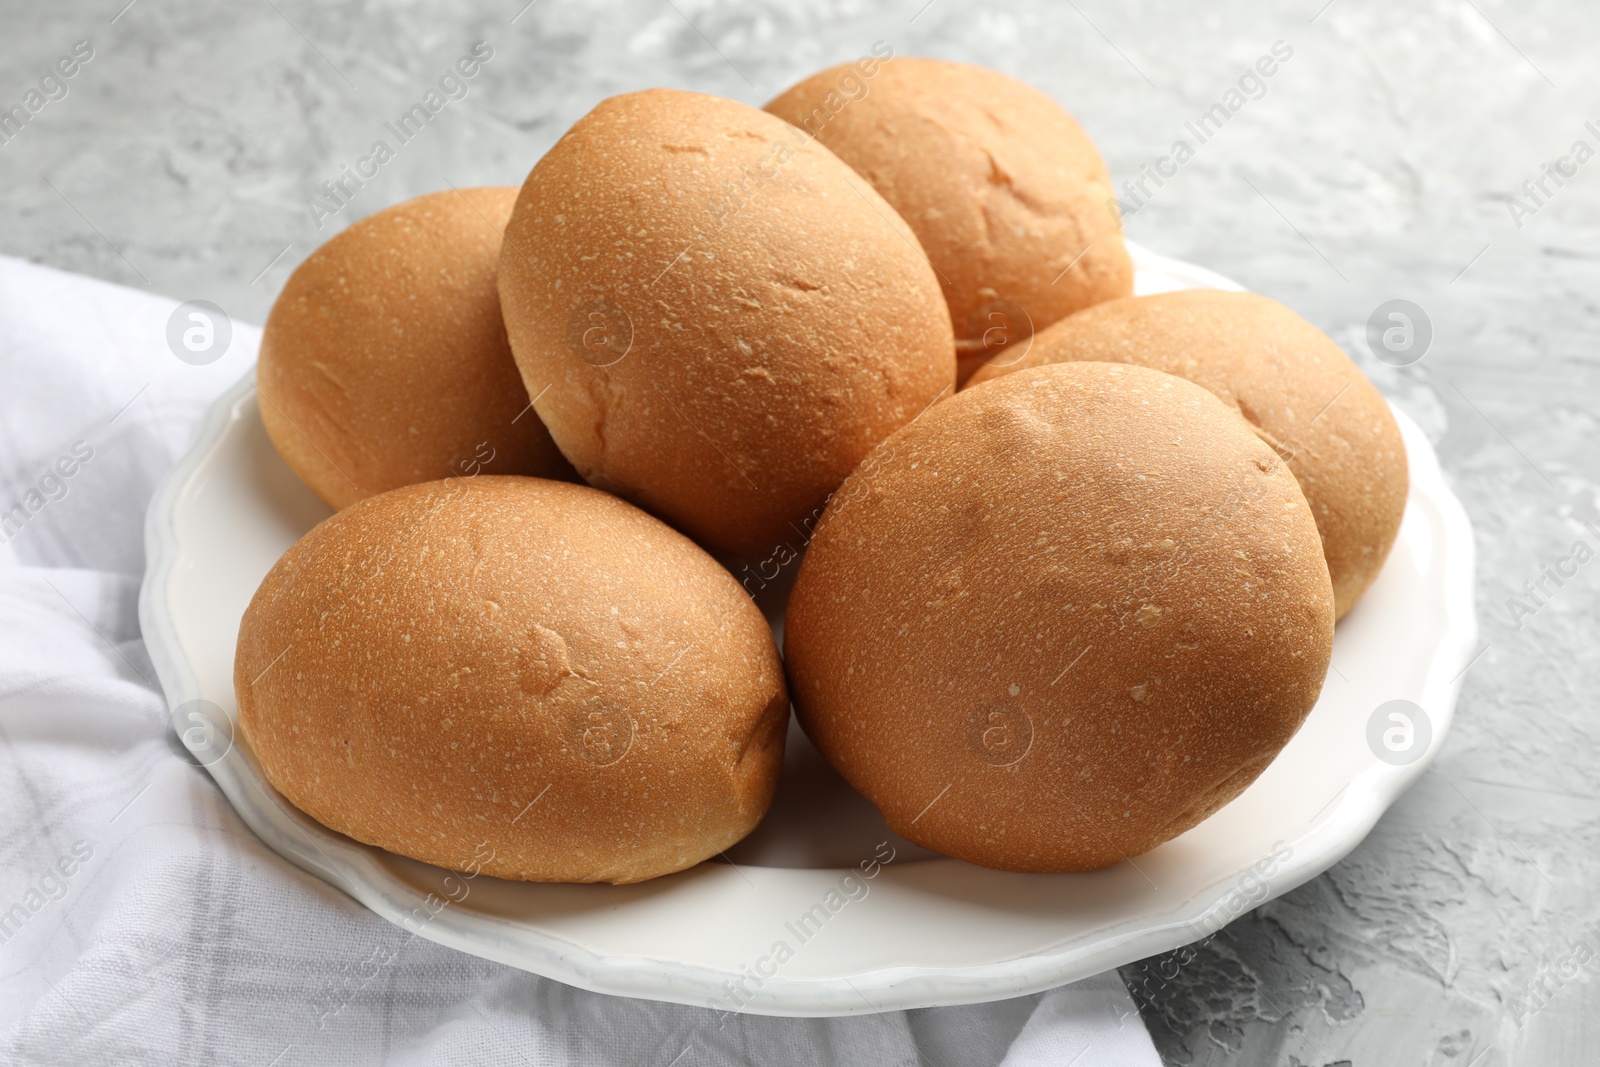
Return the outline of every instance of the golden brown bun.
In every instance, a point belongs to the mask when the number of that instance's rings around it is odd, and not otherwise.
[[[972,380],[973,385],[1025,368],[1072,360],[1134,363],[1180,376],[1212,392],[1246,419],[1258,436],[1284,457],[1298,480],[1317,521],[1333,586],[1338,618],[1351,609],[1378,574],[1399,530],[1408,493],[1408,467],[1401,433],[1384,398],[1333,340],[1288,308],[1260,295],[1216,290],[1191,290],[1112,301],[1078,313],[1037,335],[1028,353],[1013,366],[986,365]]]
[[[240,727],[272,785],[307,814],[352,838],[437,865],[520,880],[634,882],[686,868],[741,840],[760,819],[771,800],[781,763],[788,709],[780,661],[764,618],[724,569],[685,537],[630,505],[599,491],[569,483],[488,475],[410,486],[368,499],[320,523],[282,557],[259,587],[242,620],[235,667]]]
[[[882,63],[848,64],[822,71],[778,96],[765,109],[812,134],[870,182],[914,230],[943,283],[957,338],[963,380],[989,357],[1064,316],[1095,303],[1132,293],[1133,269],[1123,241],[1109,173],[1094,144],[1070,114],[1045,93],[994,70],[941,60],[900,57]]]
[[[570,129],[530,173],[513,213],[501,259],[500,288],[505,319],[524,380],[553,436],[586,480],[652,510],[715,551],[760,558],[794,534],[873,446],[954,386],[953,344],[948,315],[925,257],[893,211],[840,161],[778,119],[737,102],[686,92],[655,90],[608,98]]]
[[[911,841],[975,863],[1018,872],[1098,869],[1145,851],[1197,824],[1244,789],[1288,742],[1316,701],[1331,653],[1334,603],[1313,520],[1294,479],[1274,453],[1210,393],[1179,378],[1133,366],[1074,362],[1034,369],[963,391],[886,441],[870,475],[852,474],[831,503],[808,550],[787,608],[784,654],[800,722],[823,755]]]
[[[262,422],[282,458],[324,501],[336,508],[401,485],[484,472],[570,478],[574,474],[529,406],[506,340],[494,278],[503,232],[517,189],[492,187],[434,193],[403,202],[353,224],[311,254],[293,273],[269,315],[261,343],[257,375]]]

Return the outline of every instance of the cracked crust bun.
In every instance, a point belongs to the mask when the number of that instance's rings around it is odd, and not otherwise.
[[[822,71],[779,95],[765,109],[814,136],[872,184],[914,231],[942,281],[956,334],[962,381],[987,360],[1025,342],[1028,334],[1089,305],[1132,293],[1133,268],[1123,240],[1109,173],[1093,142],[1069,113],[1043,92],[992,69],[940,60],[900,57],[881,62],[866,60]]]
[[[1349,612],[1377,576],[1398,534],[1408,494],[1408,466],[1400,430],[1383,396],[1336,343],[1289,308],[1258,294],[1202,289],[1116,300],[1082,311],[1038,334],[1026,355],[1015,366],[986,365],[972,380],[972,385],[1030,367],[1069,361],[1132,363],[1173,374],[1204,387],[1238,412],[1261,439],[1283,456],[1299,482],[1317,522],[1334,590],[1337,617]]]
[[[517,189],[489,187],[435,193],[409,200],[356,222],[316,250],[294,271],[271,310],[262,338],[257,373],[261,420],[281,457],[320,498],[336,509],[401,485],[484,472],[570,478],[575,475],[528,406],[501,320],[495,277],[502,236]]]
[[[688,92],[655,89],[606,99],[568,131],[532,170],[515,205],[501,256],[499,282],[504,317],[527,390],[561,450],[589,483],[627,498],[677,526],[714,552],[759,559],[816,519],[825,500],[871,448],[954,387],[954,349],[949,318],[928,260],[892,209],[837,158],[777,118],[734,101]]]
[[[754,828],[771,801],[781,764],[789,709],[781,665],[766,620],[727,572],[687,538],[618,498],[572,483],[486,475],[409,486],[367,499],[320,523],[286,553],[263,580],[241,621],[235,669],[240,729],[273,786],[309,816],[354,839],[442,867],[528,881],[635,882],[687,868],[731,846]]]
[[[1072,362],[1028,370],[960,392],[887,441],[884,460],[846,482],[820,522],[787,607],[784,654],[801,725],[831,765],[883,812],[891,829],[919,844],[983,866],[1015,871],[1075,871],[1102,868],[1147,851],[1194,826],[1244,790],[1292,737],[1317,699],[1331,653],[1334,602],[1313,519],[1294,478],[1275,453],[1211,393],[1179,378],[1136,366]]]

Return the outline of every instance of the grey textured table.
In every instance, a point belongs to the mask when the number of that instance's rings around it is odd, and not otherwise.
[[[1044,88],[1074,111],[1100,145],[1119,181],[1154,163],[1263,54],[1281,40],[1294,54],[1165,184],[1130,194],[1129,233],[1155,250],[1208,265],[1291,305],[1330,332],[1430,435],[1477,529],[1482,652],[1466,676],[1455,726],[1438,761],[1353,854],[1325,875],[1237,922],[1190,959],[1127,967],[1161,1052],[1171,1063],[1496,1065],[1600,1062],[1600,991],[1587,958],[1600,944],[1600,771],[1595,770],[1596,582],[1585,566],[1527,614],[1507,601],[1585,540],[1600,501],[1597,222],[1600,170],[1573,142],[1600,149],[1600,80],[1592,49],[1600,12],[1539,3],[1318,1],[1284,6],[1017,2],[784,5],[650,0],[597,4],[476,0],[448,4],[261,2],[219,6],[186,1],[58,0],[33,6],[9,0],[0,9],[0,105],[12,106],[79,40],[94,54],[0,151],[0,252],[184,298],[211,299],[240,320],[261,321],[290,269],[339,226],[397,200],[451,184],[519,183],[545,147],[604,95],[660,84],[716,92],[758,105],[800,76],[886,40],[899,52],[990,64]],[[469,88],[340,206],[324,192],[476,40],[495,50]],[[1432,323],[1432,345],[1421,361],[1399,369],[1375,361],[1365,342],[1369,315],[1395,297],[1416,301]]]

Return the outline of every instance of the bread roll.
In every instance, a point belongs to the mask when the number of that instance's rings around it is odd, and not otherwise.
[[[1256,294],[1204,289],[1122,299],[1083,311],[1038,334],[1026,355],[1015,366],[988,365],[971,380],[973,385],[1020,369],[1071,360],[1133,363],[1174,374],[1205,387],[1242,416],[1261,439],[1278,451],[1298,480],[1318,524],[1340,618],[1352,608],[1378,574],[1397,535],[1408,495],[1408,465],[1399,429],[1384,398],[1335,342],[1287,307]]]
[[[508,227],[499,280],[505,319],[524,380],[554,438],[586,480],[644,506],[718,552],[760,559],[796,532],[873,446],[954,387],[953,343],[948,316],[927,260],[892,209],[834,156],[770,115],[727,99],[655,89],[605,100],[567,132],[530,173]]]
[[[789,708],[780,663],[766,621],[725,570],[682,535],[613,496],[571,483],[489,475],[407,486],[363,501],[316,526],[272,567],[241,622],[235,667],[240,729],[273,786],[311,817],[360,841],[441,866],[530,881],[633,882],[684,869],[729,847],[756,825],[771,800],[781,763]]]
[[[811,134],[869,181],[914,230],[941,280],[957,338],[962,381],[987,359],[1024,345],[1030,333],[1086,306],[1132,293],[1133,269],[1124,244],[1109,173],[1093,143],[1069,113],[1041,91],[991,69],[940,60],[903,57],[834,67],[810,77],[770,102],[766,109]]]
[[[855,475],[843,485],[818,526],[787,608],[784,652],[800,722],[823,755],[911,841],[981,865],[1015,871],[1088,871],[1137,855],[1191,828],[1242,791],[1288,742],[1316,701],[1331,652],[1334,603],[1313,520],[1297,484],[1277,456],[1213,395],[1181,379],[1135,366],[1075,362],[1033,369],[965,390],[887,440],[869,478]]]
[[[275,303],[263,332],[257,374],[262,422],[284,461],[329,505],[338,508],[397,486],[482,472],[568,478],[574,475],[528,403],[505,336],[494,279],[502,233],[517,192],[514,188],[478,188],[429,194],[391,207],[351,225],[314,252],[295,270]]]

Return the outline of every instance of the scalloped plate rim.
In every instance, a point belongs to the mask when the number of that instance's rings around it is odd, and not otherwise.
[[[596,992],[706,1007],[737,974],[686,961],[602,954],[555,934],[538,933],[529,944],[529,927],[448,906],[427,921],[411,918],[427,898],[380,866],[376,850],[329,831],[286,804],[266,783],[249,752],[239,745],[206,769],[251,830],[281,856],[338,888],[384,918],[432,941]],[[1045,990],[1190,943],[1197,929],[1220,926],[1240,870],[1195,891],[1183,907],[1158,915],[1130,914],[1124,921],[1008,959],[961,966],[889,966],[825,978],[769,979],[742,1012],[795,1017],[844,1015],[991,1001]],[[1428,707],[1436,729],[1425,756],[1403,768],[1377,762],[1347,783],[1250,908],[1257,907],[1327,870],[1357,846],[1391,804],[1427,769],[1449,731],[1465,662],[1478,643],[1473,598],[1474,542],[1466,512],[1446,483],[1430,445],[1407,415],[1394,408],[1406,436],[1414,495],[1421,465],[1445,534],[1444,598],[1448,623],[1434,647],[1419,702]],[[185,454],[163,480],[151,500],[145,523],[147,567],[139,598],[140,624],[146,646],[171,708],[200,696],[197,674],[187,659],[168,601],[168,584],[185,559],[175,521],[178,503],[195,475],[222,441],[254,391],[254,369],[211,404]],[[1212,271],[1148,252],[1130,241],[1129,248],[1141,268],[1167,272],[1203,287],[1243,289]],[[508,925],[523,936],[508,937]]]

